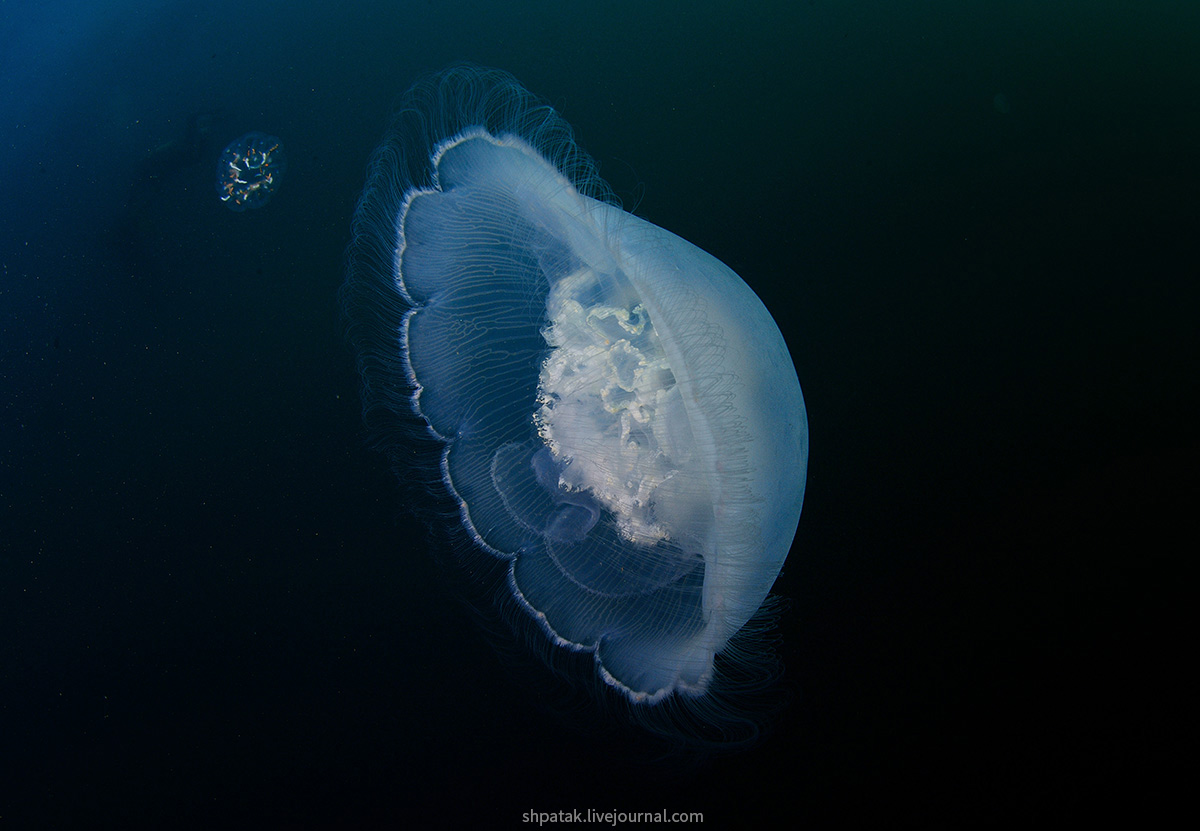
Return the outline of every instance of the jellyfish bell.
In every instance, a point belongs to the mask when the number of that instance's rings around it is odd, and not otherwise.
[[[797,375],[779,329],[753,291],[726,265],[686,241],[617,207],[564,120],[505,73],[457,66],[414,86],[375,159],[357,212],[343,297],[361,370],[365,412],[420,420],[439,449],[438,484],[456,504],[463,530],[477,548],[506,563],[508,598],[546,648],[592,656],[589,677],[577,679],[624,701],[634,715],[664,711],[674,723],[681,708],[692,707],[701,720],[746,721],[726,703],[754,649],[746,640],[792,545],[803,500],[808,449],[806,413]],[[381,440],[396,457],[407,439],[398,432]]]
[[[217,166],[216,190],[221,201],[234,212],[264,207],[278,188],[287,167],[287,160],[281,141],[277,137],[254,131],[231,142],[222,153]]]

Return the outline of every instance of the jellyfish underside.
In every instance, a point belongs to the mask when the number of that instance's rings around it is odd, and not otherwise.
[[[400,214],[399,285],[411,308],[403,320],[402,345],[416,408],[446,445],[442,473],[476,542],[509,561],[512,592],[556,645],[594,652],[600,678],[636,702],[656,703],[675,692],[703,696],[713,679],[713,658],[761,606],[791,546],[803,496],[808,437],[803,401],[792,363],[776,326],[752,291],[721,262],[669,232],[578,192],[571,182],[522,138],[472,127],[440,143],[433,154],[434,186],[410,190]]]

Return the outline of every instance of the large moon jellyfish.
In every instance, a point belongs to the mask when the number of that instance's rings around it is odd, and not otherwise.
[[[563,118],[503,72],[456,66],[411,88],[385,141],[374,155],[357,212],[344,299],[362,378],[367,422],[389,425],[379,440],[397,461],[413,442],[435,441],[440,461],[434,484],[456,503],[463,531],[475,548],[503,561],[512,604],[548,655],[564,650],[590,658],[583,684],[637,714],[689,711],[692,724],[745,720],[727,703],[758,645],[749,632],[789,552],[802,508],[808,452],[806,412],[796,372],[778,327],[752,290],[726,265],[684,240],[619,208]],[[423,439],[395,428],[407,419],[425,432]],[[716,723],[714,736],[735,735]]]

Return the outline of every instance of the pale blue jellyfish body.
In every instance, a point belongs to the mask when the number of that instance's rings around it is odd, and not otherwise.
[[[369,407],[400,407],[402,398],[378,391],[388,383],[408,391],[404,402],[443,445],[441,480],[459,506],[462,525],[479,546],[508,562],[508,588],[550,644],[594,655],[596,677],[637,705],[651,706],[672,697],[703,698],[714,685],[714,659],[762,606],[793,542],[803,499],[808,443],[806,414],[797,376],[780,331],[759,299],[731,269],[691,244],[598,198],[605,190],[560,117],[504,74],[460,67],[415,88],[390,140],[378,152],[358,214],[347,292]]]

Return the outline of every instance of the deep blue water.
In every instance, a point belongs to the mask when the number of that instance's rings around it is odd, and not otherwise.
[[[518,825],[525,810],[703,811],[709,825],[872,817],[1076,816],[1087,809],[1155,808],[1182,786],[1168,755],[1181,729],[1184,547],[1173,538],[1194,500],[1200,414],[1197,263],[1200,121],[1200,13],[1194,3],[1065,2],[529,3],[9,3],[0,1],[0,760],[0,826],[84,827],[117,820],[134,827],[396,827],[461,824]],[[654,745],[556,704],[529,666],[493,648],[406,502],[414,497],[367,446],[336,301],[355,202],[393,102],[418,75],[462,59],[505,69],[559,108],[624,205],[717,255],[752,285],[780,324],[805,389],[812,439],[808,494],[796,542],[775,591],[790,601],[780,626],[790,704],[755,750],[711,759],[647,761]],[[252,130],[281,137],[288,151],[286,176],[265,208],[232,213],[213,187],[222,147]]]

